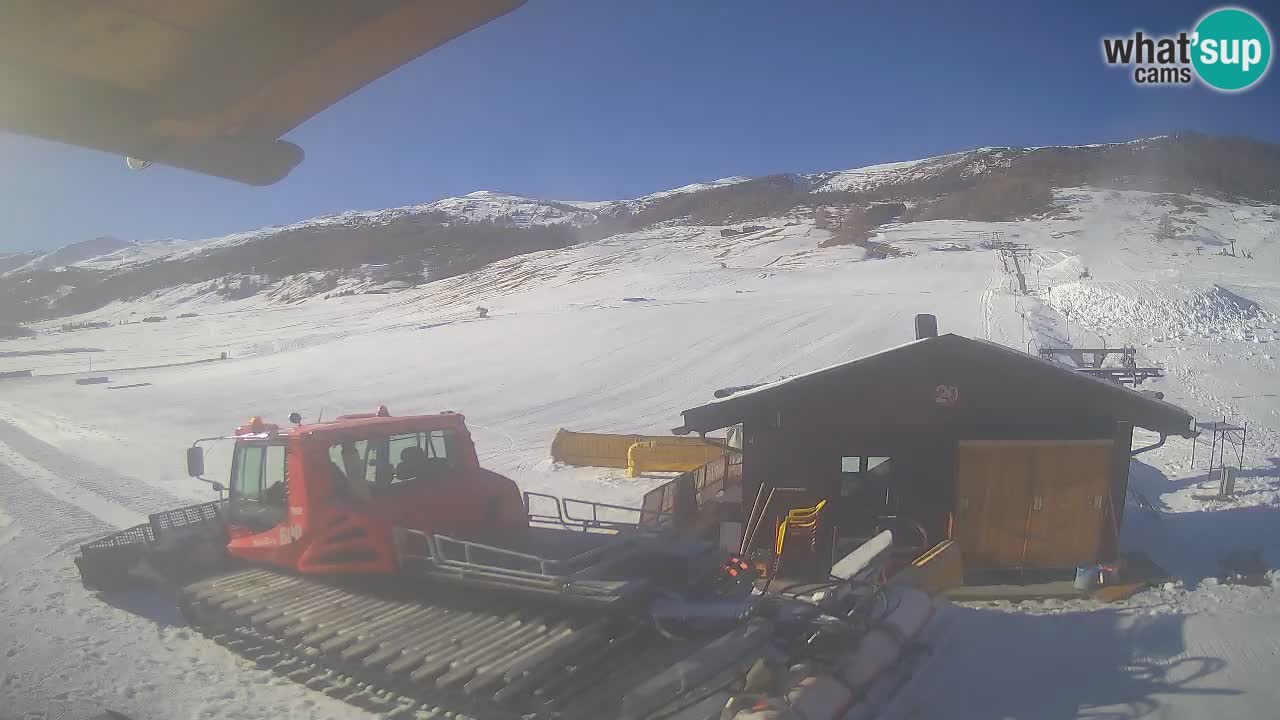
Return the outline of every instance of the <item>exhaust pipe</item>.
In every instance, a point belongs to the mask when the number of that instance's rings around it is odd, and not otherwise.
[[[917,314],[915,317],[915,334],[916,340],[937,337],[938,332],[937,327],[937,319],[935,315],[931,314]]]

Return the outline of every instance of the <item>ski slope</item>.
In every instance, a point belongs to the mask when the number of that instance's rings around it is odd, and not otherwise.
[[[352,210],[208,238],[165,238],[131,242],[102,238],[76,243],[48,252],[36,252],[10,269],[0,268],[0,276],[42,269],[47,270],[70,267],[101,271],[121,270],[160,260],[188,260],[217,249],[265,240],[286,232],[334,228],[357,232],[362,228],[389,224],[405,218],[428,215],[449,223],[492,223],[513,227],[560,226],[581,227],[625,214],[638,213],[666,199],[750,182],[753,178],[734,176],[703,182],[697,182],[629,199],[579,201],[575,200],[544,200],[501,191],[479,190],[457,197],[448,197],[434,201],[384,209]],[[888,185],[926,181],[958,168],[965,178],[1009,168],[1013,158],[1037,148],[980,148],[929,158],[842,170],[786,176],[799,185],[809,185],[818,192],[860,191]],[[1092,148],[1104,145],[1076,146]]]
[[[1247,422],[1250,441],[1234,502],[1201,501],[1187,443],[1175,439],[1136,462],[1132,484],[1159,512],[1129,510],[1124,544],[1150,553],[1180,579],[1113,607],[1081,602],[953,608],[951,637],[903,707],[916,717],[1270,717],[1277,693],[1268,679],[1280,668],[1271,629],[1280,606],[1273,589],[1211,585],[1218,552],[1256,546],[1275,568],[1280,559],[1280,249],[1274,209],[1201,200],[1204,211],[1181,212],[1177,238],[1159,239],[1151,229],[1174,209],[1155,195],[1079,188],[1059,193],[1065,211],[1047,219],[1010,223],[929,222],[887,226],[877,238],[912,255],[872,261],[857,246],[817,247],[829,234],[805,222],[764,219],[765,231],[725,238],[718,227],[667,227],[508,259],[479,271],[397,293],[274,303],[265,294],[232,303],[179,290],[105,308],[71,320],[169,319],[0,342],[0,370],[32,369],[36,377],[0,383],[0,717],[66,717],[112,707],[138,718],[362,718],[366,713],[259,669],[183,627],[175,612],[151,595],[90,594],[80,588],[71,560],[79,543],[162,508],[211,497],[208,487],[185,478],[182,450],[195,438],[223,434],[252,414],[280,421],[292,410],[312,419],[388,405],[393,413],[464,412],[484,464],[529,489],[632,505],[660,479],[627,480],[619,471],[554,466],[547,457],[555,430],[662,433],[680,424],[680,410],[705,402],[718,387],[775,380],[909,341],[915,313],[937,313],[941,329],[1033,351],[1037,345],[1135,344],[1144,363],[1163,363],[1170,377],[1149,385],[1202,418]],[[981,238],[992,230],[1034,248],[1028,277],[1038,295],[1020,297]],[[75,385],[92,368],[127,389]],[[1215,256],[1227,237],[1255,258]],[[226,473],[224,447],[208,456],[210,477]]]

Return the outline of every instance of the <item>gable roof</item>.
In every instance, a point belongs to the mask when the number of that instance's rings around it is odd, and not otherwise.
[[[280,136],[379,77],[426,52],[519,6],[524,0],[31,0],[0,3],[0,128],[260,185],[279,181],[302,160],[302,150]]]
[[[841,403],[839,388],[857,386],[862,388],[959,374],[988,390],[998,387],[1005,405],[1022,405],[1032,411],[1048,415],[1056,409],[1037,405],[1045,401],[1068,400],[1073,410],[1087,409],[1091,413],[1129,422],[1136,426],[1167,435],[1194,437],[1191,414],[1181,408],[1137,391],[992,342],[948,334],[912,342],[849,361],[745,390],[684,411],[684,425],[672,431],[678,434],[716,430],[771,411],[803,398],[810,405]],[[1036,398],[1036,391],[1052,387],[1051,393]],[[869,413],[877,408],[863,408]]]

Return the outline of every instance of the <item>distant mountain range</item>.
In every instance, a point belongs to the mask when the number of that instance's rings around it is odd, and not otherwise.
[[[1280,202],[1280,146],[1248,139],[1182,134],[1109,144],[1029,148],[989,147],[916,160],[822,173],[777,175],[760,178],[733,177],[685,186],[628,200],[604,201],[545,200],[484,190],[424,204],[378,210],[349,212],[207,239],[134,242],[104,236],[47,252],[0,255],[0,320],[27,321],[73,314],[180,285],[199,285],[228,297],[246,297],[287,283],[289,301],[333,291],[353,274],[378,282],[414,283],[459,274],[512,255],[573,244],[661,224],[715,226],[812,211],[816,207],[847,208],[893,200],[924,209],[916,218],[1011,219],[1035,207],[1024,203],[973,211],[971,197],[1045,196],[1048,188],[1089,186],[1206,194],[1249,202]]]

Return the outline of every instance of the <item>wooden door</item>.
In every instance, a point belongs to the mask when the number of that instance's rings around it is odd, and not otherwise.
[[[1031,478],[1035,448],[1029,444],[994,441],[961,441],[957,451],[956,510],[953,537],[960,546],[966,567],[977,568],[1015,567],[1022,564],[1028,516],[1033,497]]]
[[[1112,440],[1048,442],[1036,448],[1034,475],[1035,495],[1028,525],[1027,549],[1024,563],[1026,567],[1063,568],[1096,562],[1105,536],[1110,530],[1109,506],[1111,463],[1114,444]]]
[[[960,441],[956,454],[956,504],[953,537],[961,547],[966,567],[978,569],[1011,568],[1066,568],[1096,561],[1106,533],[1112,531],[1108,503],[1113,443],[1112,439],[1079,441]]]

